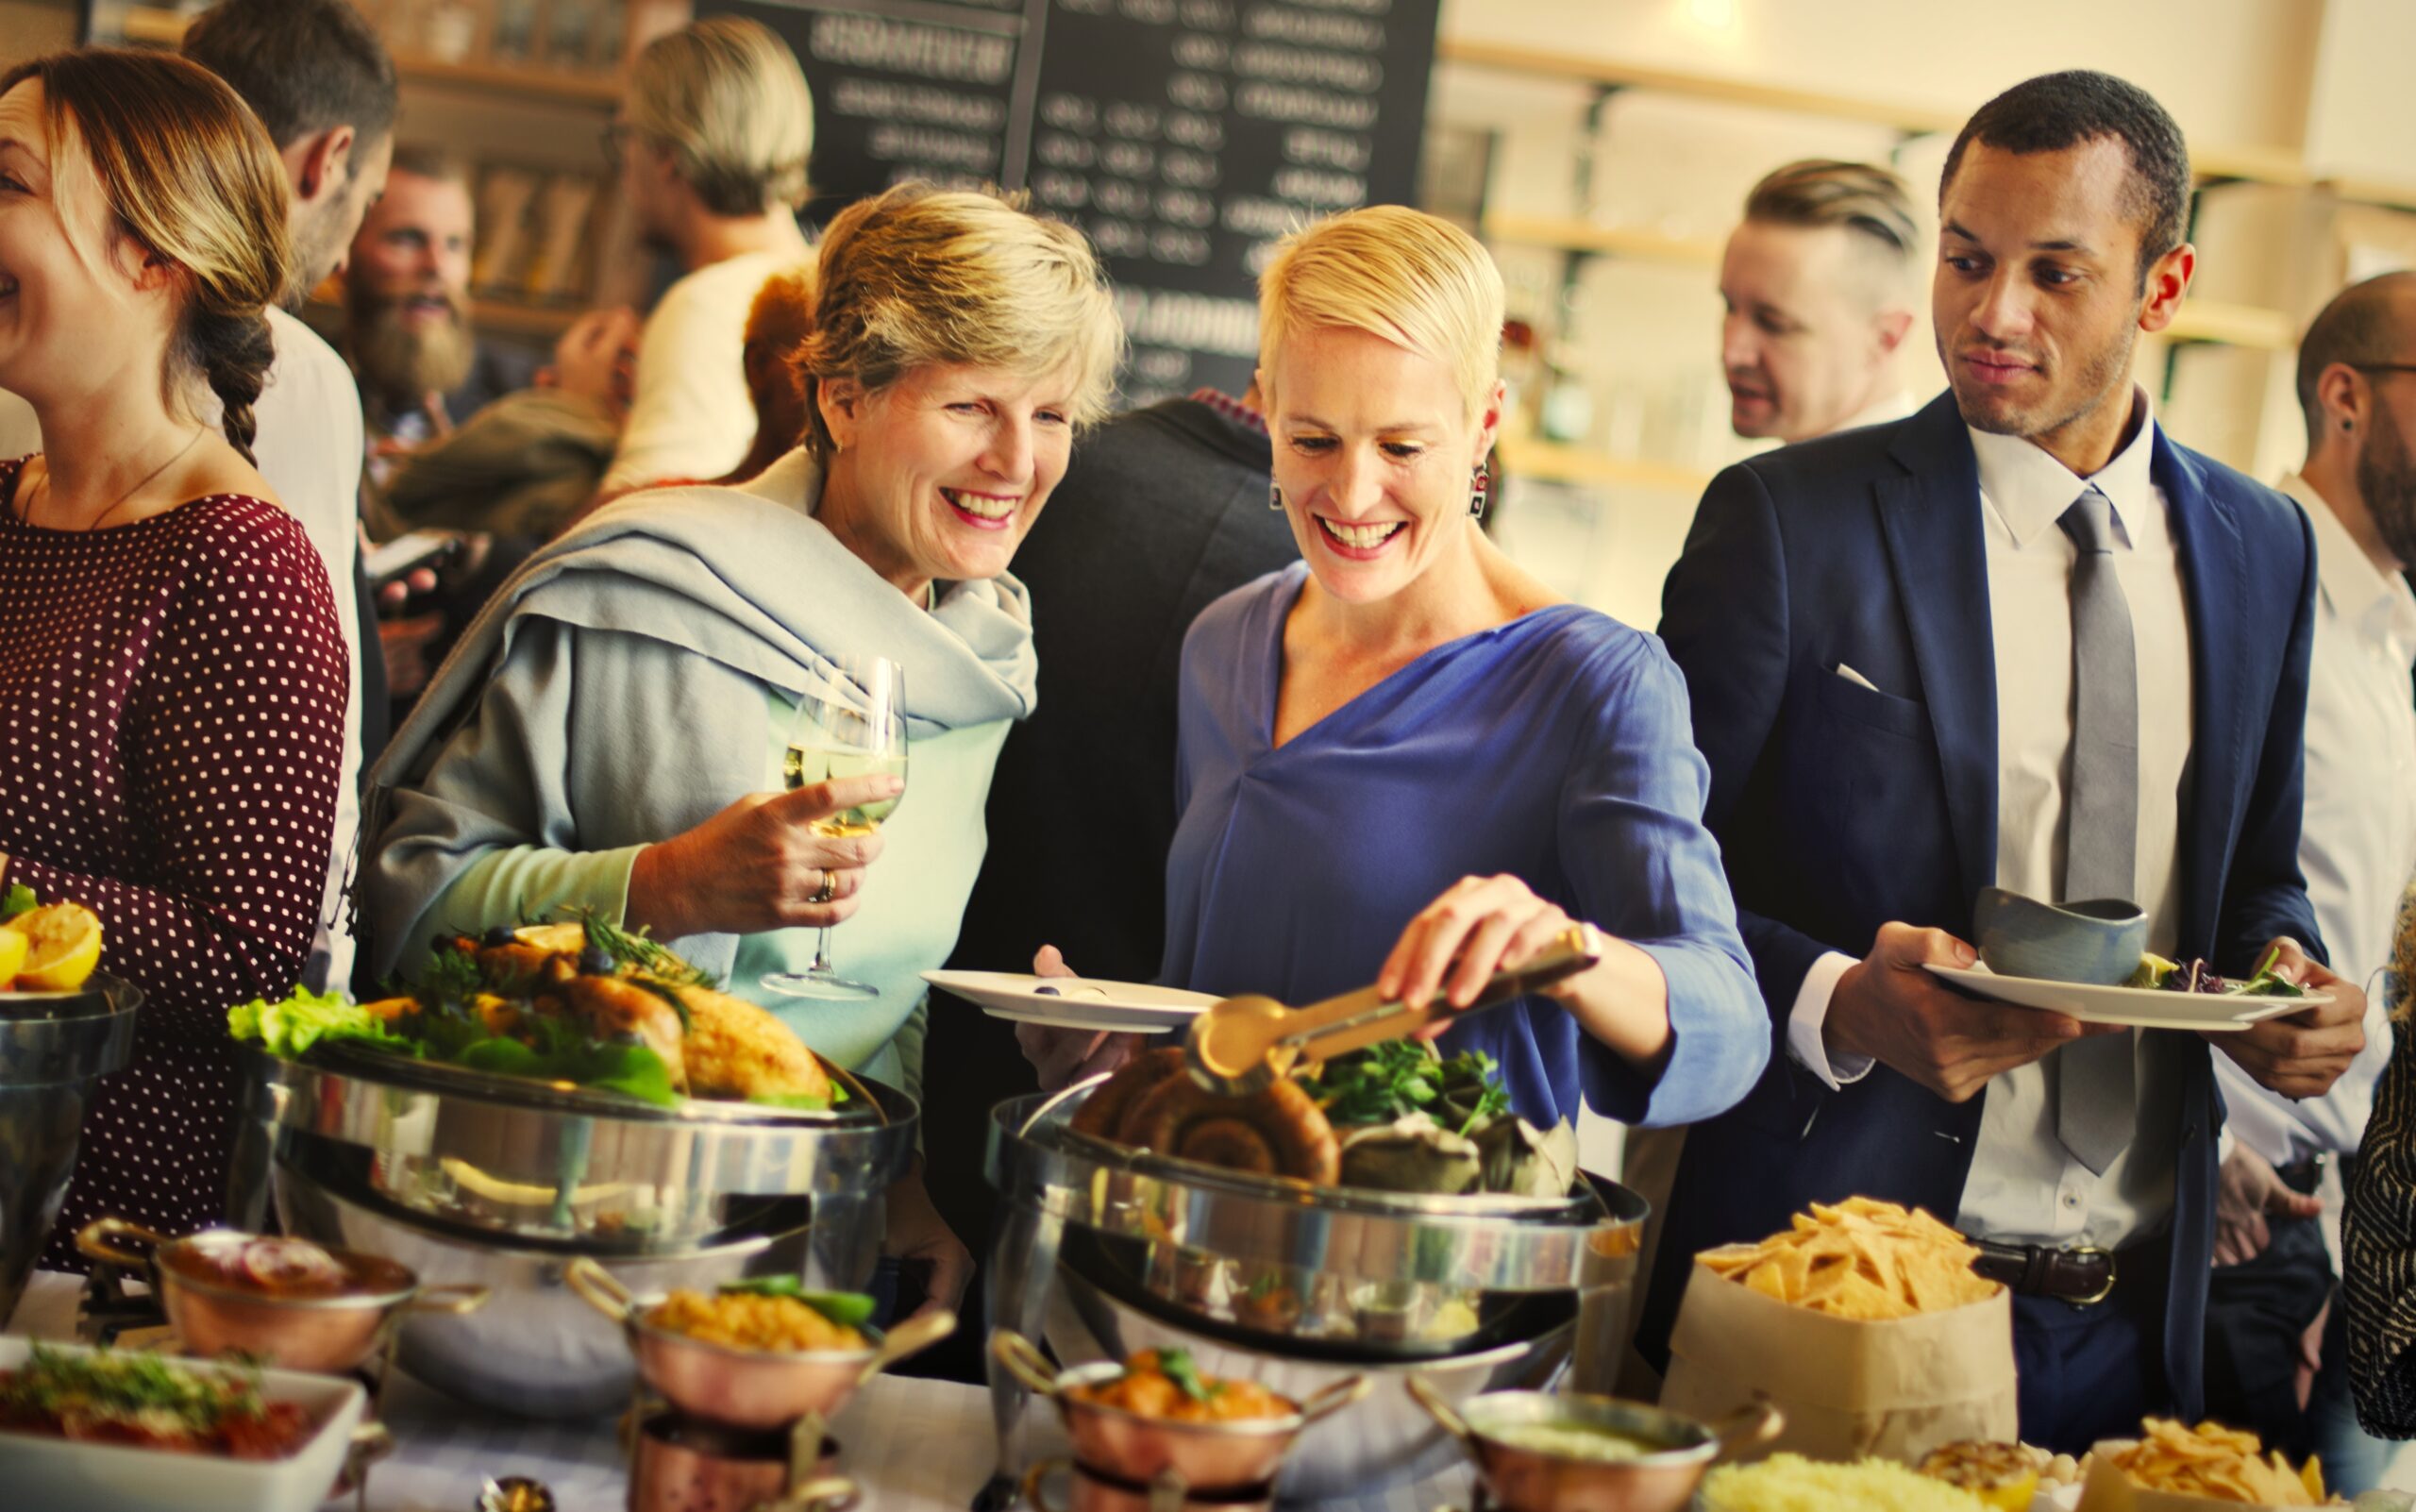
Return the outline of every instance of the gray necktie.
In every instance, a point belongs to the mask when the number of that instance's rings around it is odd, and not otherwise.
[[[2139,737],[2137,662],[2131,616],[2113,564],[2110,502],[2093,484],[2060,518],[2059,525],[2080,548],[2071,580],[2074,701],[2064,901],[2132,898],[2136,890]],[[2136,1127],[2133,1035],[2106,1034],[2069,1044],[2055,1053],[2059,1076],[2055,1127],[2062,1145],[2094,1173],[2102,1174],[2132,1139]]]

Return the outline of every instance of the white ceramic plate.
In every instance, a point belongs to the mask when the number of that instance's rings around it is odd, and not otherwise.
[[[1930,964],[1927,969],[1971,994],[2015,1005],[2056,1011],[2085,1022],[2130,1027],[2219,1031],[2241,1030],[2262,1020],[2330,1002],[2330,995],[2313,992],[2296,999],[2174,993],[2158,989],[2095,985],[1997,975],[1983,966],[1964,969]]]
[[[1045,977],[1018,973],[937,970],[922,972],[925,982],[976,1002],[993,1016],[1064,1028],[1155,1033],[1185,1027],[1194,1016],[1219,1000],[1216,996],[1149,984],[1081,978]]]
[[[294,1454],[276,1461],[249,1461],[126,1445],[82,1443],[0,1431],[0,1463],[6,1464],[7,1504],[47,1512],[119,1512],[137,1507],[175,1508],[178,1512],[310,1512],[325,1500],[339,1477],[364,1403],[362,1387],[352,1380],[273,1369],[262,1372],[261,1389],[269,1401],[300,1403],[320,1426]],[[0,1336],[0,1369],[13,1369],[29,1356],[33,1340]],[[79,1355],[93,1352],[81,1345],[53,1344],[48,1347]],[[207,1362],[181,1362],[208,1370]]]

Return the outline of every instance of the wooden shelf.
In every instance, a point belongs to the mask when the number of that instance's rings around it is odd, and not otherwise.
[[[1505,470],[1515,479],[1586,485],[1641,488],[1698,496],[1710,479],[1711,474],[1672,464],[1610,454],[1525,435],[1502,434],[1496,442]]]
[[[2163,336],[2172,341],[2205,342],[2271,351],[2294,350],[2297,335],[2289,317],[2279,311],[2217,301],[2186,299]]]
[[[1648,230],[1606,226],[1579,219],[1499,214],[1486,217],[1481,231],[1485,240],[1502,244],[1537,246],[1699,268],[1717,268],[1723,254],[1724,243],[1709,239],[1675,237]]]
[[[472,302],[472,317],[478,331],[552,340],[560,337],[584,312],[580,308],[535,305],[479,297]]]
[[[1763,109],[1858,122],[1914,135],[1958,132],[1967,116],[1907,104],[1770,85],[1741,79],[1463,38],[1439,38],[1435,54],[1440,60],[1604,87],[1632,88]],[[2192,164],[2200,178],[2250,181],[2303,188],[2314,179],[2297,154],[2280,149],[2247,147],[2192,152]]]
[[[2334,176],[2316,179],[2317,187],[2328,191],[2342,200],[2394,210],[2416,210],[2416,181],[2396,181],[2351,176]]]
[[[603,110],[616,105],[626,92],[626,81],[617,74],[586,74],[506,64],[448,61],[399,53],[394,59],[398,74],[407,81],[575,102]]]

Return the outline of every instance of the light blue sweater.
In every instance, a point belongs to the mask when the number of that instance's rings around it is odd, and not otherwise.
[[[983,849],[982,812],[993,764],[1009,722],[1032,709],[1034,671],[1027,600],[1012,578],[950,584],[930,613],[897,592],[812,518],[821,478],[801,450],[741,489],[691,487],[631,495],[534,556],[474,624],[378,766],[373,809],[386,811],[377,848],[362,872],[377,969],[411,975],[435,936],[542,916],[560,904],[584,904],[620,920],[637,850],[692,828],[745,794],[777,788],[782,725],[774,714],[826,675],[825,654],[873,652],[902,663],[909,703],[910,779],[855,917],[833,932],[832,954],[842,973],[876,982],[883,996],[864,1003],[804,1003],[762,993],[756,978],[811,959],[812,932],[696,935],[666,943],[738,992],[777,1008],[813,1046],[844,1066],[919,1089],[923,971],[945,961]]]

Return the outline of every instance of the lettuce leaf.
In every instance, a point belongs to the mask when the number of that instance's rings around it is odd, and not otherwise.
[[[376,1016],[336,992],[318,993],[297,986],[286,999],[274,1002],[260,998],[228,1010],[228,1033],[238,1041],[259,1043],[272,1054],[291,1058],[302,1055],[323,1039],[362,1039],[398,1043]]]
[[[10,883],[6,888],[5,897],[0,897],[0,921],[11,919],[39,906],[38,897],[31,888],[22,883]]]

